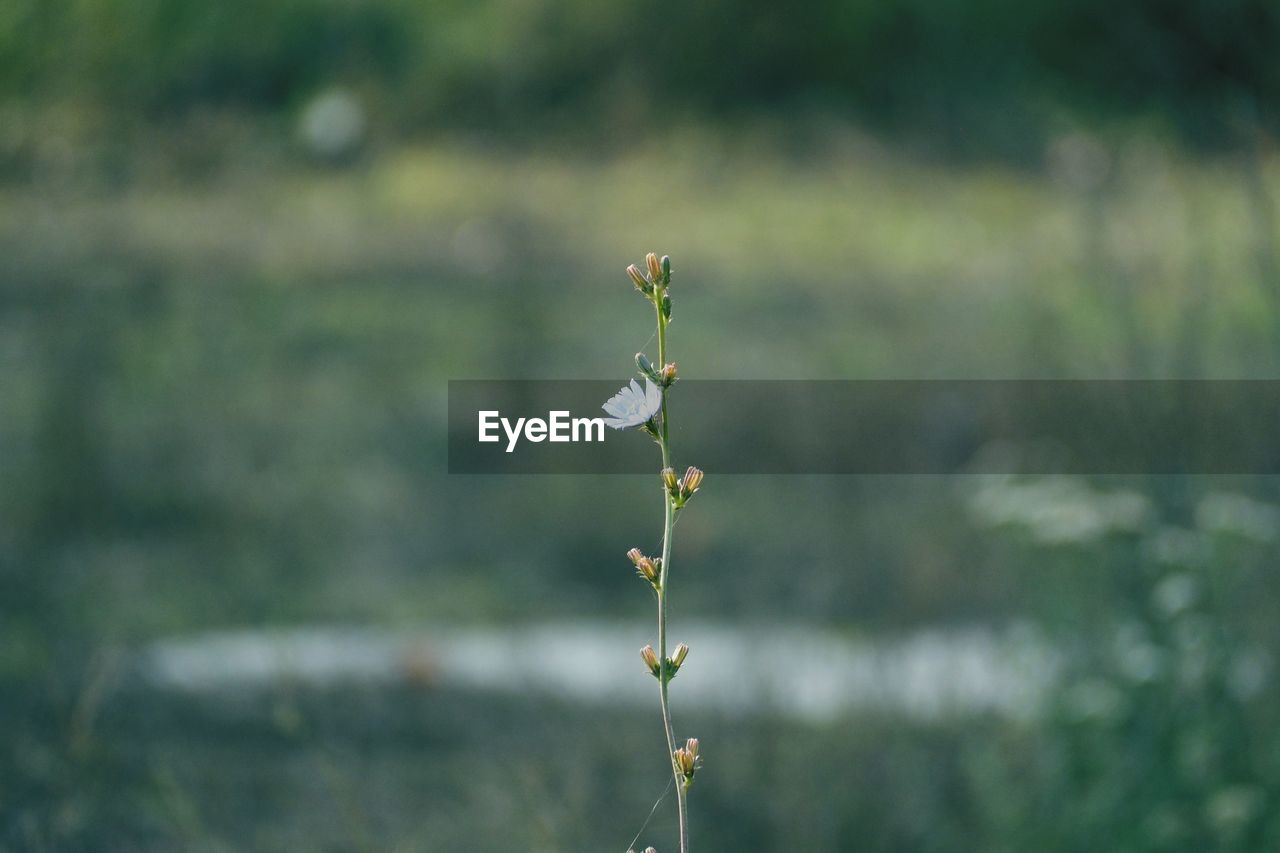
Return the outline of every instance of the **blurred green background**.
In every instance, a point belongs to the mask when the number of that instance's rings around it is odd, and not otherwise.
[[[149,649],[233,629],[265,643],[287,631],[421,632],[616,623],[648,643],[651,604],[622,554],[650,542],[660,509],[651,480],[631,477],[448,477],[443,436],[448,378],[618,378],[651,334],[651,317],[621,270],[653,249],[675,259],[673,350],[683,375],[710,378],[1276,377],[1280,371],[1279,9],[1264,0],[872,1],[803,4],[382,0],[6,0],[0,15],[0,848],[18,850],[624,851],[666,780],[656,696],[637,703],[433,677],[433,663],[385,679],[284,677],[184,690],[148,674]],[[697,647],[673,689],[678,731],[701,736],[707,763],[691,796],[695,850],[1253,851],[1280,847],[1280,687],[1274,676],[1280,484],[1269,478],[716,478],[678,527],[674,635],[683,619],[733,630],[742,674],[759,662],[758,626],[782,627],[866,648],[965,631],[1048,650],[1032,710],[848,706],[818,719],[753,704],[681,704],[681,682],[699,679]],[[672,851],[674,813],[663,803],[639,842]],[[590,649],[568,641],[535,651],[571,669]],[[630,647],[615,663],[620,681],[646,679]]]

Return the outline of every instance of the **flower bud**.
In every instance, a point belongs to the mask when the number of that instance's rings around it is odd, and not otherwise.
[[[664,290],[661,303],[661,309],[665,320],[670,320],[672,311],[672,306],[670,294]]]
[[[675,668],[679,668],[687,657],[690,648],[684,643],[680,643],[677,647],[670,661]]]
[[[677,476],[673,468],[668,467],[663,469],[660,473],[663,483],[668,492],[674,495],[678,493],[679,487]]]
[[[656,586],[659,580],[659,561],[644,555],[637,547],[627,551],[627,555],[636,568],[638,575]]]
[[[686,787],[691,783],[695,773],[699,766],[698,743],[697,738],[689,738],[685,747],[679,748],[672,754],[679,771],[685,778]]]
[[[668,387],[674,382],[677,377],[677,367],[675,363],[668,363],[661,368],[657,375],[657,381],[664,387]]]
[[[646,255],[646,262],[650,279],[654,282],[661,281],[663,274],[663,269],[657,255],[651,252]]]
[[[661,264],[664,283],[669,285],[671,273],[671,261],[670,257],[664,255],[661,260]]]
[[[626,271],[639,291],[646,296],[652,295],[654,288],[653,284],[642,274],[638,267],[633,264],[628,266]]]
[[[661,666],[657,655],[654,649],[649,644],[641,649],[642,659],[651,672],[655,677],[659,677],[661,670]]]
[[[635,357],[635,361],[638,371],[644,376],[657,382],[661,381],[659,372],[655,370],[654,366],[644,353],[637,353]]]
[[[658,561],[645,557],[637,567],[637,571],[638,575],[657,587],[660,579],[660,575],[658,567]]]
[[[695,467],[689,467],[680,483],[679,488],[682,499],[686,500],[692,496],[699,488],[704,478],[704,473],[699,469]]]

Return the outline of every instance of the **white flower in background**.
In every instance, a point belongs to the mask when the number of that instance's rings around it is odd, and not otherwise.
[[[307,103],[299,119],[298,131],[304,143],[312,154],[324,159],[339,160],[357,153],[365,139],[368,121],[364,105],[355,93],[343,88],[332,88],[322,92]]]
[[[1183,612],[1195,604],[1199,592],[1197,582],[1191,574],[1183,572],[1169,575],[1156,585],[1152,593],[1152,599],[1158,610],[1165,616],[1171,618]]]
[[[603,410],[612,417],[605,419],[605,425],[620,430],[641,426],[657,414],[661,406],[661,392],[659,387],[646,378],[644,391],[634,378],[602,406]]]
[[[1280,508],[1273,504],[1253,499],[1243,494],[1216,492],[1205,496],[1196,508],[1196,521],[1201,529],[1221,534],[1233,534],[1263,543],[1270,542],[1280,536]]]
[[[969,508],[979,521],[991,526],[1018,525],[1028,528],[1033,538],[1045,544],[1061,545],[1094,541],[1113,532],[1134,531],[1142,528],[1149,516],[1149,503],[1143,495],[1129,490],[1095,491],[1081,477],[1055,476],[1019,482],[1008,476],[990,477],[967,498]]]

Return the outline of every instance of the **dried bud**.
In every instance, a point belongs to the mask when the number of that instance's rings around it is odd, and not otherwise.
[[[664,485],[670,494],[674,494],[678,493],[679,487],[677,476],[673,468],[663,468],[660,474]]]
[[[678,770],[685,778],[686,787],[691,783],[695,773],[699,766],[698,743],[697,738],[689,738],[685,747],[678,748],[673,754]]]
[[[686,500],[698,491],[704,477],[704,473],[699,469],[695,467],[689,467],[679,485],[681,498]]]
[[[655,677],[659,677],[661,670],[660,662],[656,653],[652,646],[647,645],[641,649],[642,659],[651,672]]]
[[[663,269],[658,257],[656,254],[651,252],[646,255],[646,262],[650,279],[655,282],[661,281],[663,274]]]
[[[626,271],[639,291],[646,296],[652,295],[654,291],[654,286],[641,272],[638,267],[633,264],[628,266]]]
[[[674,654],[670,660],[671,664],[676,668],[681,667],[689,652],[689,647],[684,643],[680,643],[677,647]]]
[[[668,387],[677,379],[677,367],[675,363],[667,363],[658,373],[658,382],[664,387]]]
[[[645,555],[637,547],[627,551],[627,555],[636,568],[638,575],[656,586],[660,577],[658,561]]]

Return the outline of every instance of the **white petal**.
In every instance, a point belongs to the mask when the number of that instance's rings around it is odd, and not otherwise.
[[[659,387],[646,378],[646,401],[648,409],[651,413],[655,413],[661,408],[661,393]]]

